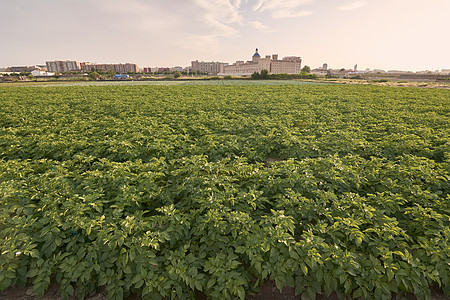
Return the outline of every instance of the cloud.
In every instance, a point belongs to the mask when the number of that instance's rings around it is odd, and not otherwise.
[[[277,19],[282,18],[291,18],[302,17],[312,15],[312,12],[308,11],[296,11],[298,12],[287,10],[279,10],[274,12],[273,12],[272,16]]]
[[[238,0],[231,1],[215,0],[194,0],[195,4],[203,10],[199,19],[212,29],[214,29],[216,34],[220,36],[233,37],[238,36],[238,30],[233,27],[232,24],[243,24],[243,17],[239,11],[242,1]]]
[[[363,1],[356,1],[349,4],[343,6],[337,7],[338,10],[347,11],[353,10],[356,9],[363,7],[367,5],[367,2]]]
[[[270,12],[273,18],[290,18],[307,16],[312,14],[312,12],[301,10],[301,6],[312,2],[315,0],[259,0],[257,4],[253,6],[253,11],[261,13],[266,12]]]
[[[305,4],[313,2],[315,0],[259,0],[257,4],[254,6],[253,10],[255,11],[262,12],[267,10],[270,11],[281,9],[294,9]]]
[[[140,34],[142,38],[147,35],[166,44],[170,44],[193,50],[207,49],[213,51],[219,48],[221,38],[231,38],[238,37],[240,27],[247,25],[240,11],[241,6],[247,0],[189,0],[177,1],[176,5],[167,1],[153,0],[108,0],[108,4],[104,4],[100,7],[108,15],[112,15],[115,28],[118,22],[121,26],[115,30],[126,32],[132,31],[133,35]]]
[[[268,30],[269,28],[268,26],[264,25],[258,21],[251,21],[247,23],[252,27],[256,29],[263,30]]]
[[[243,0],[184,0],[175,5],[166,1],[152,0],[129,0],[125,1],[115,0],[109,0],[107,5],[103,4],[102,9],[107,12],[116,16],[114,19],[116,23],[119,22],[124,26],[138,31],[158,33],[158,31],[186,33],[195,33],[201,36],[209,34],[212,36],[231,37],[238,36],[239,32],[236,28],[239,25],[243,25],[243,17],[239,10]]]

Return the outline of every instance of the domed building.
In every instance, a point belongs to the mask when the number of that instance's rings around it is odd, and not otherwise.
[[[258,49],[256,49],[251,61],[243,62],[245,61],[236,61],[236,63],[224,67],[224,74],[237,75],[249,75],[255,72],[259,72],[265,69],[270,72],[271,66],[271,61],[270,56],[266,56],[265,58],[261,58],[260,54],[258,53]]]
[[[265,69],[269,71],[269,73],[274,74],[279,73],[296,74],[300,73],[301,69],[301,57],[292,56],[286,57],[279,61],[277,53],[271,56],[267,54],[263,59],[259,53],[258,48],[256,48],[255,52],[252,57],[252,60],[247,62],[241,61],[236,61],[234,64],[225,66],[224,67],[223,75],[250,75],[255,72],[260,72]]]
[[[260,59],[260,54],[258,52],[258,48],[256,48],[255,53],[252,57],[252,62],[254,63],[258,63]]]

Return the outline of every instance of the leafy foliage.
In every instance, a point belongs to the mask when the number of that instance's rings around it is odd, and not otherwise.
[[[121,299],[133,292],[140,292],[146,298],[192,298],[197,289],[213,299],[244,298],[249,291],[254,291],[266,280],[274,280],[278,288],[293,286],[298,294],[314,299],[317,293],[330,294],[335,291],[341,297],[389,299],[393,293],[413,293],[420,298],[430,298],[429,285],[437,285],[450,296],[450,195],[449,91],[361,86],[291,86],[285,85],[243,86],[136,86],[32,87],[2,87],[0,93],[0,289],[30,283],[38,296],[43,294],[54,277],[60,284],[60,293],[67,300],[72,294],[82,298],[104,285],[109,299]]]
[[[301,71],[300,74],[293,74],[281,73],[269,74],[268,70],[264,69],[259,72],[256,71],[251,74],[250,78],[254,80],[282,80],[303,79],[316,79],[319,77],[315,74],[311,74],[308,72]]]

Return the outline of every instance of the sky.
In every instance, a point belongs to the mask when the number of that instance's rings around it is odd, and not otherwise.
[[[193,60],[233,63],[238,60],[250,60],[257,47],[262,56],[276,54],[281,58],[287,56],[302,56],[302,64],[316,69],[326,62],[330,68],[352,68],[356,63],[360,69],[408,70],[412,71],[450,69],[450,0],[185,0],[0,0],[0,67],[43,64],[50,60],[74,60],[82,62],[111,63],[136,63],[140,67],[158,67],[189,66]]]

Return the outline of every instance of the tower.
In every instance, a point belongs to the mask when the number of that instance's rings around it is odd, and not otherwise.
[[[258,63],[260,58],[260,54],[258,52],[258,48],[256,48],[254,55],[252,57],[252,62],[257,63]]]

